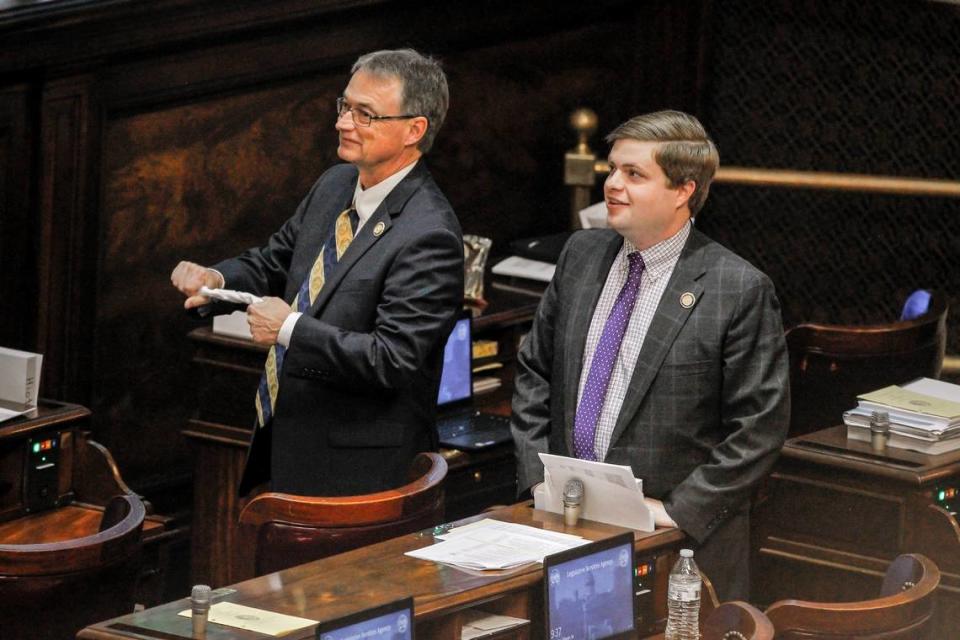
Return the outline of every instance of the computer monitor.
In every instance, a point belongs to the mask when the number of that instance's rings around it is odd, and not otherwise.
[[[545,637],[551,640],[587,640],[622,639],[635,637],[634,590],[634,535],[629,532],[549,556],[544,559]]]
[[[413,621],[414,617],[413,598],[409,597],[384,605],[368,609],[319,624],[316,630],[316,640],[415,640]]]
[[[469,312],[464,312],[457,320],[449,336],[444,349],[444,356],[438,398],[438,407],[448,407],[461,404],[467,405],[472,398],[472,353],[471,320]]]

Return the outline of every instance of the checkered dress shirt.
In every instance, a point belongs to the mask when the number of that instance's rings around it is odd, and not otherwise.
[[[640,252],[645,264],[638,295],[608,386],[606,398],[596,427],[595,448],[598,460],[604,460],[610,444],[610,440],[647,331],[657,310],[661,298],[691,230],[689,221],[680,231],[670,238]],[[639,250],[625,238],[622,247],[612,264],[592,318],[587,338],[578,392],[578,404],[582,397],[587,376],[606,321],[614,305],[617,295],[626,282],[629,269],[628,254]]]

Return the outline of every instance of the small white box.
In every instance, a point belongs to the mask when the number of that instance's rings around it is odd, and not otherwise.
[[[37,395],[39,388],[42,359],[42,355],[23,351],[0,347],[0,400],[21,405],[30,408],[37,406]]]

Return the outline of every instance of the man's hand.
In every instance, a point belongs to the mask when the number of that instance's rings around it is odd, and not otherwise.
[[[293,311],[289,303],[280,298],[274,297],[265,297],[261,302],[247,307],[247,319],[254,341],[258,343],[271,345],[276,343],[279,331],[285,320]]]
[[[171,282],[178,290],[188,296],[184,303],[184,308],[189,309],[209,304],[209,299],[205,296],[198,295],[200,288],[204,286],[211,288],[220,288],[223,284],[222,279],[218,273],[196,263],[181,261],[175,268],[171,275]]]
[[[659,527],[678,527],[677,523],[669,516],[664,507],[662,501],[651,498],[644,498],[645,503],[652,510],[654,517],[655,525]]]

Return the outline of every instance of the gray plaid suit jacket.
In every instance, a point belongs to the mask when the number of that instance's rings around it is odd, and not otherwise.
[[[778,302],[770,279],[754,267],[695,229],[690,234],[647,333],[604,462],[630,465],[636,477],[643,479],[645,495],[662,500],[667,511],[698,547],[696,559],[714,583],[722,599],[748,596],[749,504],[751,493],[769,471],[785,439],[789,415],[788,360]],[[610,229],[574,233],[559,259],[555,276],[540,303],[531,332],[519,351],[512,421],[521,490],[544,479],[538,451],[572,456],[572,435],[586,335],[610,266],[622,244],[622,238]],[[679,303],[683,293],[692,293],[696,302],[688,309]]]

